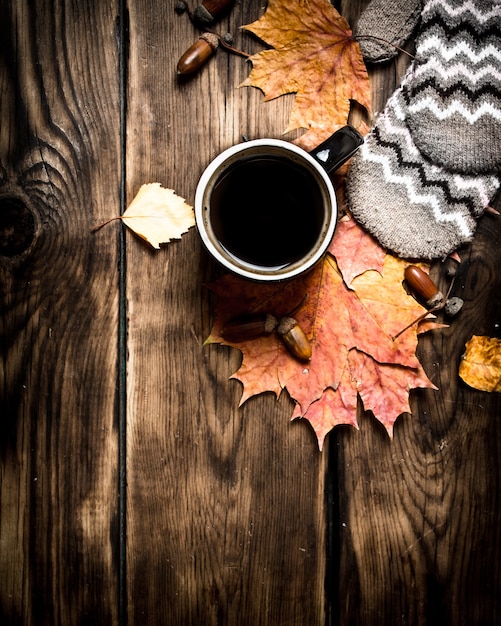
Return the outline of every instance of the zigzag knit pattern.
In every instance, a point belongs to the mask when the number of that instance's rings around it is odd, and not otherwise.
[[[405,92],[414,69],[411,65],[399,89],[392,95],[374,127],[359,151],[352,159],[347,179],[347,198],[350,210],[357,221],[385,247],[400,257],[410,259],[426,259],[443,258],[473,238],[477,222],[500,186],[499,177],[493,174],[469,175],[447,171],[425,159],[415,144],[406,122],[408,113]]]
[[[501,0],[427,0],[422,11],[420,33],[416,41],[415,71],[410,80],[406,97],[408,101],[408,124],[417,147],[434,162],[450,169],[467,173],[478,172],[492,172],[500,169],[501,163]]]

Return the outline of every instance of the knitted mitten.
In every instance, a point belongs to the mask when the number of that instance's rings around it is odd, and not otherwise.
[[[386,61],[396,56],[399,48],[409,39],[419,19],[422,8],[422,0],[372,0],[361,16],[353,31],[355,37],[359,43],[365,61],[376,63]]]
[[[499,187],[499,169],[501,162],[501,43],[500,36],[501,0],[424,0],[420,31],[416,44],[416,57],[399,88],[391,98],[360,151],[353,157],[347,180],[347,199],[353,216],[387,248],[404,258],[434,259],[445,256],[472,239],[477,222]],[[400,0],[373,0],[366,11],[387,6],[386,11]],[[369,20],[362,16],[362,34],[369,32]],[[380,20],[373,28],[380,34],[382,29]]]
[[[467,173],[493,171],[501,167],[501,0],[426,0],[421,17],[420,33],[417,38],[415,68],[408,87],[408,115],[407,122],[417,146],[432,161],[451,169]]]
[[[391,97],[364,144],[352,159],[347,178],[346,192],[348,205],[355,219],[373,235],[382,245],[402,258],[428,260],[445,257],[462,244],[471,240],[476,228],[476,222],[490,202],[500,185],[499,177],[493,174],[471,175],[456,173],[434,164],[423,156],[416,146],[406,123],[407,105],[404,93],[414,71],[412,64],[400,87]]]

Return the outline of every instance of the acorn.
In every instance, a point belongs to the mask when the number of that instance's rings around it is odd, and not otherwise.
[[[312,355],[312,350],[311,345],[306,335],[301,327],[295,319],[288,316],[283,316],[278,322],[276,317],[267,313],[258,313],[256,314],[241,315],[231,319],[225,324],[221,331],[221,336],[227,341],[231,343],[239,343],[252,340],[269,335],[276,330],[289,352],[296,358],[301,361],[309,361]]]
[[[234,0],[204,0],[201,4],[197,6],[194,12],[194,16],[196,20],[204,24],[210,24],[234,2]]]
[[[404,274],[407,284],[415,297],[419,300],[424,302],[427,308],[434,309],[443,305],[444,301],[444,295],[437,287],[428,274],[418,267],[419,266],[411,265],[405,268]]]
[[[312,354],[312,347],[306,335],[301,327],[295,319],[291,317],[284,317],[280,319],[277,329],[278,334],[280,335],[286,347],[293,356],[302,361],[310,361]]]
[[[177,71],[178,75],[186,75],[191,74],[197,71],[204,65],[217,49],[219,45],[219,40],[216,34],[206,32],[202,34],[199,38],[181,57],[177,65]]]
[[[277,326],[277,320],[273,315],[265,313],[242,315],[231,319],[223,328],[220,335],[226,340],[232,343],[238,343],[255,339],[264,336],[269,335],[274,331]]]

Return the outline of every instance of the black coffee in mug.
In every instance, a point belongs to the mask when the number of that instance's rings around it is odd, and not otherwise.
[[[222,247],[234,258],[250,265],[270,269],[284,268],[303,258],[315,245],[322,233],[325,222],[325,201],[313,172],[285,156],[249,156],[233,164],[220,176],[213,188],[210,198],[212,228]]]
[[[282,281],[291,279],[308,271],[320,260],[328,249],[336,227],[337,217],[337,199],[329,174],[354,154],[363,141],[361,134],[346,125],[310,153],[290,142],[272,138],[250,140],[228,148],[213,159],[201,175],[195,194],[195,215],[198,231],[208,252],[223,266],[239,276],[257,281]]]

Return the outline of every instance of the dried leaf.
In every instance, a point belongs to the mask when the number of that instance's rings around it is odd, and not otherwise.
[[[382,271],[386,253],[373,237],[361,228],[355,220],[346,217],[339,221],[332,241],[328,250],[335,257],[345,283],[349,286],[355,277],[365,272],[369,268],[378,272]]]
[[[409,396],[410,390],[416,388],[436,388],[429,380],[421,366],[414,368],[408,368],[397,365],[381,364],[365,354],[355,350],[350,352],[350,370],[356,381],[356,388],[362,400],[365,410],[371,410],[375,416],[385,427],[391,438],[393,434],[393,427],[397,417],[404,413],[410,413]]]
[[[493,392],[501,392],[501,339],[474,335],[466,344],[466,351],[462,359],[459,369],[459,375],[465,383],[474,388],[482,391]]]
[[[267,101],[288,93],[296,93],[294,104],[286,132],[298,129],[308,129],[298,142],[307,150],[319,144],[339,128],[347,123],[351,101],[356,101],[369,112],[371,108],[370,87],[368,76],[359,45],[354,39],[349,25],[327,0],[269,0],[265,14],[259,20],[242,27],[253,33],[274,49],[263,51],[251,57],[252,71],[242,85],[256,87],[262,90]]]
[[[324,440],[326,436],[335,426],[346,425],[352,426],[357,429],[359,428],[356,418],[357,412],[357,390],[352,381],[349,368],[346,367],[338,387],[335,391],[330,388],[326,388],[320,399],[310,404],[303,416],[299,413],[293,414],[292,419],[302,417],[308,419],[314,430],[317,436],[319,449],[322,450]]]
[[[174,239],[178,239],[195,224],[193,208],[189,205],[171,189],[161,187],[160,183],[143,184],[135,197],[121,217],[124,223],[139,236],[149,242],[154,248],[159,249],[161,243],[167,243]]]
[[[232,377],[242,381],[244,388],[241,403],[256,394],[271,391],[278,396],[284,388],[297,403],[291,418],[306,417],[313,426],[321,450],[325,434],[339,423],[356,426],[357,393],[367,410],[371,410],[392,436],[394,422],[400,414],[410,411],[408,400],[409,390],[420,387],[435,388],[424,372],[415,354],[417,343],[417,330],[414,326],[393,342],[392,336],[422,313],[424,309],[403,289],[402,282],[405,262],[387,255],[380,272],[368,270],[351,280],[351,288],[347,287],[333,257],[328,253],[324,260],[307,276],[291,281],[284,286],[254,284],[230,275],[224,276],[209,287],[218,295],[215,325],[206,343],[226,343],[240,349],[243,355],[242,364]],[[237,344],[227,343],[221,334],[224,324],[230,319],[244,312],[269,312],[278,317],[286,314],[304,298],[307,293],[307,299],[295,316],[312,342],[313,354],[308,366],[291,357],[276,334]]]
[[[432,330],[448,328],[449,324],[441,323],[435,321],[436,317],[432,315],[431,316],[424,319],[424,320],[420,321],[417,327],[417,334],[420,335],[428,332]]]
[[[425,310],[412,296],[408,295],[403,286],[403,279],[405,268],[408,262],[386,254],[382,270],[368,270],[364,273],[357,276],[351,281],[351,285],[370,313],[390,336],[394,336],[410,322],[418,318]],[[413,351],[416,346],[414,332],[403,334],[398,340],[405,342],[412,338],[412,344],[408,348]]]

